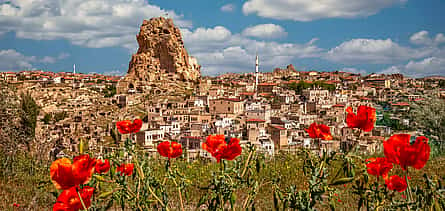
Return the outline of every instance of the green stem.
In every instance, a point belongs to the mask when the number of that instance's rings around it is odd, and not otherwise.
[[[157,197],[157,196],[151,188],[150,184],[149,186],[148,184],[148,188],[153,197],[160,203],[162,207],[165,207],[167,211],[169,210],[162,201],[162,200]]]
[[[76,191],[80,200],[81,203],[84,210],[88,210],[85,205],[81,196],[78,190],[77,189],[76,187]]]
[[[406,167],[405,178],[407,185],[407,192],[409,199],[410,203],[411,202],[413,201],[411,188],[410,185],[408,177],[408,168],[410,167]]]
[[[222,180],[224,180],[224,176],[225,164],[223,159],[221,159],[220,164],[221,162],[220,166],[221,174],[220,180],[221,178],[220,185],[219,183],[220,188],[218,188],[218,196],[221,208],[221,210],[224,210],[224,202],[225,204],[224,200],[223,195],[221,192],[221,186],[224,181]]]
[[[173,181],[175,185],[177,188],[179,196],[181,208],[182,211],[186,210],[184,208],[183,201],[182,197],[181,188],[176,181],[176,179],[173,179]]]
[[[241,175],[242,178],[246,172],[247,168],[253,153],[253,151],[250,151],[244,167],[244,169]]]

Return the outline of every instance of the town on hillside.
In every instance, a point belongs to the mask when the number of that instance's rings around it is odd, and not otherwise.
[[[361,153],[372,153],[380,151],[382,141],[394,132],[395,127],[417,136],[418,131],[412,129],[411,123],[405,114],[409,111],[410,106],[430,98],[445,98],[444,80],[440,78],[407,78],[400,74],[386,75],[372,74],[364,76],[358,74],[343,72],[296,71],[290,64],[286,69],[276,69],[272,72],[233,74],[226,74],[215,77],[202,77],[197,87],[182,95],[147,94],[138,91],[137,87],[128,89],[127,93],[117,94],[116,88],[121,77],[96,74],[58,73],[40,71],[0,72],[0,80],[16,87],[20,90],[29,91],[41,109],[37,123],[35,140],[51,145],[51,155],[76,151],[79,140],[87,140],[90,148],[101,151],[114,146],[128,137],[119,135],[115,125],[118,120],[139,118],[143,120],[143,128],[132,139],[143,148],[155,155],[157,144],[165,140],[176,140],[181,143],[190,159],[209,156],[200,146],[209,134],[220,134],[240,138],[242,144],[250,143],[258,146],[259,150],[272,156],[280,150],[294,151],[298,148],[305,147],[313,150],[344,151],[358,142]],[[357,108],[360,104],[377,108],[377,125],[372,131],[361,134],[361,138],[357,141],[352,129],[347,127],[345,120],[347,107]],[[312,122],[322,123],[330,126],[334,140],[314,144],[305,131]],[[387,125],[387,117],[394,125]]]
[[[292,63],[283,69],[277,68],[272,71],[260,71],[260,56],[255,57],[255,65],[249,73],[229,73],[214,77],[201,75],[199,62],[185,51],[180,31],[170,19],[154,18],[143,22],[137,38],[139,49],[131,58],[127,74],[123,77],[76,73],[75,69],[71,72],[51,72],[38,70],[0,73],[0,80],[21,92],[29,92],[40,108],[35,129],[35,140],[39,146],[48,147],[42,152],[48,159],[79,151],[78,145],[83,139],[90,149],[100,154],[119,146],[125,139],[130,138],[142,148],[156,157],[156,145],[165,140],[177,140],[184,148],[187,159],[212,157],[200,147],[209,134],[222,134],[240,139],[242,145],[251,144],[270,157],[281,151],[293,152],[300,148],[308,148],[315,152],[342,152],[357,147],[361,153],[381,152],[382,141],[396,132],[402,131],[417,136],[422,135],[422,131],[417,129],[407,114],[414,105],[428,103],[430,99],[445,99],[445,77],[408,78],[400,74],[374,74],[364,75],[340,71],[329,72],[296,70]],[[350,106],[355,112],[360,105],[376,107],[377,124],[372,131],[359,133],[345,124],[346,110]],[[314,122],[329,126],[334,140],[313,142],[305,130]],[[140,118],[143,122],[141,130],[134,135],[122,135],[117,132],[116,121]]]

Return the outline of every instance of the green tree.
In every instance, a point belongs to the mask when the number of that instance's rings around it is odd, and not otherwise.
[[[37,119],[40,109],[39,107],[34,100],[29,92],[23,92],[21,95],[20,107],[22,112],[21,119],[22,128],[25,134],[25,138],[22,140],[23,142],[27,147],[29,150],[30,142],[34,139],[35,135],[35,131]]]
[[[41,120],[45,123],[43,124],[49,124],[52,119],[52,115],[50,113],[46,113],[44,116],[45,117]]]
[[[115,95],[116,95],[116,87],[112,85],[107,85],[105,89],[103,90],[104,96],[105,97],[107,98],[112,97]]]
[[[438,85],[439,85],[440,88],[445,88],[445,80],[440,80]]]
[[[55,116],[53,118],[55,122],[57,122],[66,118],[67,118],[67,114],[66,111],[61,111],[63,112],[59,112],[53,115]]]
[[[21,126],[20,117],[21,113],[19,105],[20,100],[16,94],[16,90],[12,88],[7,84],[0,81],[0,144],[0,153],[10,153],[14,154],[17,150],[17,142],[24,138],[23,130],[21,130]]]
[[[423,101],[419,101],[419,103],[413,104],[410,112],[412,121],[415,125],[417,129],[424,131],[425,134],[435,136],[437,137],[439,141],[445,141],[445,104],[443,100],[444,99],[432,98],[429,99],[427,98]]]

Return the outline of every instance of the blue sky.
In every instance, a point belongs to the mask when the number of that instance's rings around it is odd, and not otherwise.
[[[255,52],[260,55],[260,71],[270,71],[276,67],[284,67],[291,63],[299,70],[316,70],[325,71],[342,70],[363,73],[379,72],[384,73],[402,73],[414,77],[433,75],[445,75],[445,13],[445,2],[440,0],[320,0],[316,1],[300,0],[257,0],[235,1],[190,0],[186,1],[174,0],[156,0],[152,1],[136,0],[68,0],[64,1],[52,0],[0,0],[0,71],[31,69],[44,69],[54,71],[70,71],[74,63],[80,72],[97,72],[109,74],[124,74],[127,70],[130,58],[137,48],[135,37],[143,20],[168,14],[181,29],[188,52],[197,58],[202,67],[201,71],[203,75],[215,75],[227,72],[244,72],[253,71]]]

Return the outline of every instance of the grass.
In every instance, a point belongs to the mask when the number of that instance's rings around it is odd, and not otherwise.
[[[55,202],[57,195],[61,193],[55,189],[49,179],[49,163],[40,162],[26,156],[20,155],[8,157],[1,155],[0,158],[2,169],[0,177],[0,210],[14,210],[13,204],[16,203],[20,205],[20,209],[37,210],[50,210]],[[295,185],[299,188],[306,188],[308,184],[303,174],[303,159],[295,155],[283,154],[271,158],[261,159],[264,163],[254,164],[253,171],[258,166],[262,167],[258,174],[252,174],[255,180],[259,182],[260,187],[256,196],[255,201],[256,207],[262,210],[273,210],[273,188],[271,180],[280,176],[279,187],[285,189],[291,185]],[[217,172],[219,168],[218,163],[199,160],[191,162],[187,162],[181,159],[175,159],[174,164],[186,175],[185,179],[189,181],[189,185],[186,189],[185,201],[185,206],[187,210],[194,209],[201,196],[206,193],[202,188],[207,185],[212,177],[212,172]],[[414,185],[424,185],[422,175],[426,173],[431,176],[435,175],[441,178],[445,178],[445,157],[440,156],[431,159],[423,169],[419,170],[411,170],[410,174],[411,178],[410,183]],[[338,197],[334,200],[342,200],[337,203],[339,210],[344,210],[357,209],[357,196],[352,194],[350,190],[350,183],[344,187],[342,184],[338,186]],[[150,158],[145,161],[148,165],[153,175],[161,180],[165,173],[165,159],[161,158]],[[172,181],[166,180],[166,191],[169,198],[169,205],[173,210],[179,209],[177,193],[174,185]],[[247,191],[250,187],[243,187],[236,190],[236,210],[241,210],[243,202],[247,195]],[[228,167],[242,164],[247,155],[244,154],[235,161],[228,162]],[[394,174],[403,175],[400,167],[396,166],[390,174]],[[339,167],[340,163],[335,163],[329,167],[331,171]],[[318,207],[322,210],[326,207]]]

